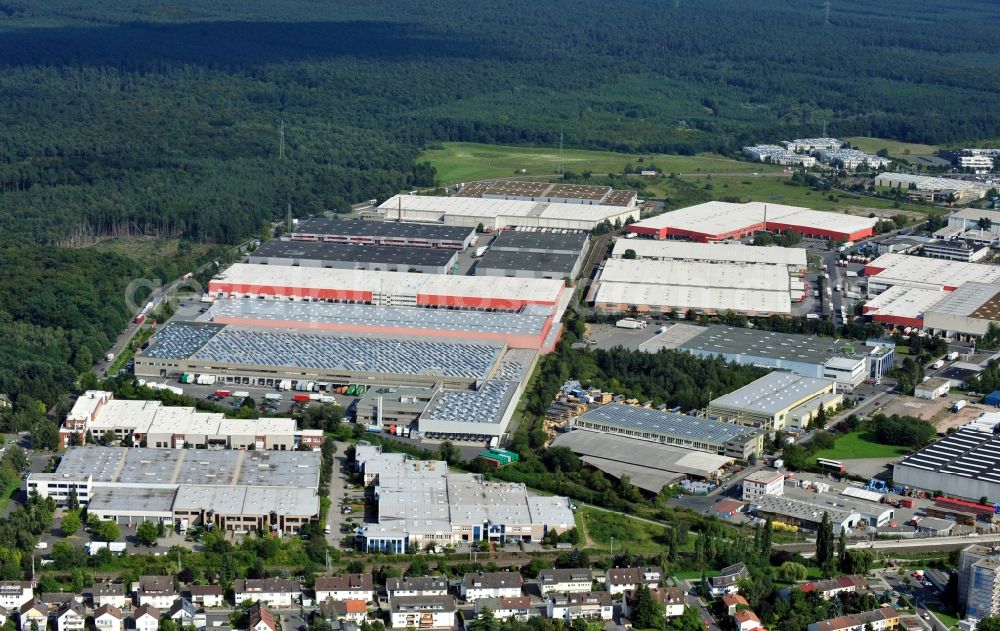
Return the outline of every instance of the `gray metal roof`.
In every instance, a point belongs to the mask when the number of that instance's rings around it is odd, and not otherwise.
[[[508,230],[500,233],[491,245],[491,251],[506,251],[541,250],[578,256],[586,244],[588,237],[587,233],[558,234],[550,232],[534,231],[516,231]]]
[[[463,241],[472,233],[474,229],[454,226],[446,226],[438,224],[382,221],[335,220],[317,218],[301,221],[295,229],[294,233],[353,236],[373,236],[395,238],[417,238],[433,240],[444,240]]]
[[[449,265],[456,256],[456,250],[420,247],[357,245],[337,243],[308,241],[290,241],[272,240],[264,243],[247,257],[249,263],[260,263],[269,258],[295,259],[300,261],[372,263],[408,266],[434,266],[443,267]]]
[[[805,377],[794,373],[775,371],[731,393],[710,401],[710,407],[721,407],[771,415],[786,409],[802,399],[830,386],[835,380]]]
[[[566,276],[571,275],[574,266],[580,254],[549,253],[498,250],[490,249],[478,262],[476,269],[524,270],[528,271],[547,272],[551,271]]]
[[[1000,285],[989,283],[969,282],[963,284],[954,291],[946,294],[944,298],[926,310],[930,312],[961,316],[973,316],[977,310],[1000,294]]]
[[[117,487],[96,487],[93,492],[88,503],[88,510],[100,514],[104,511],[120,512],[133,510],[133,514],[158,512],[171,513],[176,490],[171,489]]]
[[[731,423],[726,423],[704,418],[617,403],[611,403],[588,411],[579,417],[581,421],[586,420],[620,428],[643,432],[673,436],[688,440],[716,444],[723,444],[740,436],[752,433],[751,428]]]
[[[910,467],[941,474],[948,474],[970,479],[1000,484],[1000,439],[992,433],[962,428],[905,458],[897,466]]]
[[[832,357],[845,353],[845,347],[859,346],[863,343],[839,339],[798,334],[789,334],[720,325],[710,327],[702,333],[678,346],[679,350],[699,351],[714,354],[739,354],[774,359],[821,364]]]
[[[582,430],[558,434],[552,445],[568,448],[582,457],[595,457],[603,460],[616,462],[644,469],[650,473],[657,472],[667,472],[675,478],[687,475],[706,477],[728,464],[734,462],[732,458],[693,450],[620,436],[603,434]]]

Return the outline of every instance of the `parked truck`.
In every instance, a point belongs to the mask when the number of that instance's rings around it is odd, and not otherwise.
[[[931,368],[934,369],[939,369],[943,367],[944,363],[944,361],[939,359],[940,360],[938,360],[931,364]]]
[[[201,385],[213,385],[216,381],[216,375],[207,375],[203,374],[196,377],[196,384]]]
[[[954,361],[958,359],[959,357],[959,353],[954,351],[951,352],[946,355],[946,359],[949,361]]]
[[[474,257],[477,258],[481,258],[485,254],[489,247],[485,246],[480,246],[475,249],[474,253]]]
[[[960,411],[967,405],[967,401],[963,399],[955,402],[952,407],[951,412],[956,413]]]
[[[112,352],[110,352],[106,354],[106,360],[107,362],[111,362],[115,359],[115,354]]]
[[[276,393],[266,393],[264,396],[265,400],[279,402],[283,399],[283,395]]]
[[[646,322],[632,318],[625,318],[618,320],[614,325],[619,328],[632,329],[641,329],[647,326]]]

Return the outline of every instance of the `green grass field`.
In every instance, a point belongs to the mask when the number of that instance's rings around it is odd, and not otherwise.
[[[821,458],[840,460],[856,458],[892,458],[907,454],[910,450],[904,447],[880,444],[874,441],[874,437],[871,433],[851,432],[837,438],[836,445],[833,449],[823,450],[816,453],[812,459]]]
[[[882,149],[887,149],[890,156],[906,157],[907,156],[926,156],[935,155],[939,149],[939,146],[903,142],[899,141],[884,139],[867,137],[849,137],[844,139],[851,144],[861,150],[870,153],[874,153]]]
[[[620,173],[629,162],[636,168],[654,165],[665,174],[678,173],[686,181],[715,199],[734,198],[804,206],[817,209],[847,212],[866,216],[871,213],[890,216],[902,210],[926,215],[928,207],[905,203],[897,210],[891,201],[835,192],[831,201],[830,195],[801,186],[788,186],[781,166],[739,161],[713,154],[682,156],[656,154],[634,155],[603,151],[567,149],[563,151],[562,165],[567,172]],[[558,148],[515,147],[470,143],[442,143],[441,148],[425,151],[418,160],[429,160],[436,168],[440,183],[444,185],[490,178],[555,176],[559,171],[560,157]],[[647,195],[658,198],[682,199],[668,178],[648,178],[633,176],[647,185]],[[525,168],[526,174],[517,173]]]
[[[443,143],[441,149],[431,149],[423,153],[417,160],[428,160],[435,166],[440,182],[445,185],[482,179],[520,176],[549,176],[559,173],[560,162],[564,171],[602,173],[621,173],[629,162],[636,168],[655,166],[665,173],[732,173],[781,172],[781,167],[743,162],[712,154],[703,154],[695,156],[681,156],[658,154],[635,155],[593,150],[563,149],[561,160],[558,148],[517,147],[468,143]],[[525,173],[519,173],[519,169],[525,169]]]
[[[613,536],[615,551],[627,549],[631,552],[640,553],[659,552],[663,544],[656,540],[664,534],[664,528],[635,519],[627,515],[599,510],[582,506],[576,513],[577,522],[582,522],[585,530],[594,543],[604,551],[610,551],[611,541]]]

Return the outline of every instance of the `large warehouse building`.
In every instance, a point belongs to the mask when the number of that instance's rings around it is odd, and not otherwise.
[[[739,244],[701,243],[667,240],[629,239],[618,239],[614,245],[611,257],[616,259],[633,258],[641,260],[702,262],[785,266],[790,276],[802,277],[807,271],[807,252],[804,248],[759,247]]]
[[[66,417],[60,430],[60,445],[65,448],[71,444],[73,435],[77,436],[81,445],[88,434],[98,441],[105,439],[119,442],[129,440],[136,444],[144,443],[149,447],[178,449],[188,447],[206,449],[219,449],[223,448],[292,451],[304,447],[319,449],[323,441],[322,430],[297,430],[295,421],[291,418],[231,419],[220,413],[203,413],[189,407],[167,407],[158,401],[114,399],[112,393],[92,390],[81,394]]]
[[[643,237],[655,239],[685,239],[701,242],[712,242],[748,238],[761,231],[782,233],[793,230],[807,237],[851,241],[862,239],[874,235],[875,219],[813,210],[807,208],[757,202],[739,203],[712,201],[701,204],[668,212],[635,223],[627,227],[629,231]]]
[[[617,403],[612,403],[589,410],[578,417],[575,423],[575,429],[621,436],[716,454],[743,460],[760,453],[763,445],[763,432],[733,423],[726,423],[711,419]]]
[[[363,245],[351,245],[340,243],[301,241],[284,241],[272,240],[266,242],[247,256],[247,263],[268,265],[403,272],[415,272],[437,274],[457,273],[458,251],[440,248]]]
[[[470,246],[476,238],[474,226],[470,228],[419,223],[406,223],[391,221],[352,221],[321,219],[317,218],[300,222],[290,237],[297,241],[319,241],[360,245],[438,248],[461,250]]]
[[[907,457],[894,466],[893,479],[896,484],[932,491],[937,490],[947,495],[977,501],[984,496],[992,503],[1000,503],[1000,439],[994,434],[989,424],[973,424],[968,425]]]
[[[475,228],[480,224],[490,231],[495,231],[512,226],[536,228],[549,228],[590,231],[603,222],[623,225],[629,220],[636,221],[641,213],[637,206],[594,205],[575,203],[556,203],[470,197],[445,197],[410,195],[398,195],[383,203],[379,208],[389,219],[397,218],[403,221],[439,223],[448,226],[459,226]]]
[[[990,324],[1000,325],[1000,284],[967,282],[924,311],[923,325],[929,333],[966,340],[981,337],[988,332]]]
[[[540,305],[555,308],[563,299],[565,291],[564,283],[558,280],[439,275],[352,270],[335,270],[282,266],[241,264],[237,263],[223,271],[209,282],[208,293],[212,298],[267,298],[373,304],[387,306],[414,306],[505,311],[517,311],[529,305]]]
[[[509,540],[538,543],[549,530],[561,533],[575,526],[575,520],[567,497],[530,495],[523,484],[486,480],[480,475],[450,472],[446,462],[415,460],[404,454],[384,453],[376,446],[358,446],[356,460],[378,503],[377,523],[365,525],[361,534],[363,548],[369,552],[388,552],[400,554],[410,550],[420,550],[429,545],[442,546],[483,541],[497,542]]]
[[[564,233],[506,230],[497,235],[486,254],[477,262],[474,273],[478,276],[501,276],[558,279],[574,279],[579,272],[588,244],[588,236],[585,232]]]
[[[939,290],[951,292],[968,282],[1000,283],[1000,267],[996,266],[929,258],[893,253],[887,253],[866,264],[864,273],[868,278],[868,295],[876,295],[894,286],[899,286]]]
[[[805,290],[802,281],[791,279],[783,267],[767,265],[613,258],[604,263],[589,297],[596,309],[605,313],[685,313],[689,311],[712,314],[730,311],[751,316],[790,315],[792,300],[803,300]]]
[[[844,365],[839,360],[846,359],[852,360],[856,367],[852,367],[850,373],[860,372],[862,381],[865,377],[880,378],[893,367],[894,359],[894,346],[888,342],[871,341],[864,343],[847,340],[799,334],[791,334],[719,325],[714,325],[679,343],[676,348],[701,357],[711,357],[720,356],[727,361],[792,372],[802,376],[817,378],[824,377],[828,370],[831,360],[838,359],[838,367]],[[846,388],[858,385],[855,375],[848,381],[838,379],[838,386]]]
[[[903,173],[881,173],[875,177],[875,186],[908,190],[927,193],[932,201],[961,201],[968,202],[984,198],[991,187],[987,183],[974,180],[964,180],[949,178],[943,178]]]
[[[678,483],[685,479],[710,480],[721,480],[735,461],[734,457],[657,443],[625,436],[611,435],[589,431],[571,431],[557,436],[552,445],[569,449],[578,455],[582,461],[618,479],[628,475],[632,484],[650,493],[660,493],[663,487]]]
[[[713,400],[709,404],[707,411],[709,415],[727,422],[759,428],[768,432],[781,431],[799,432],[804,430],[809,422],[818,412],[820,406],[830,409],[843,403],[843,396],[837,393],[836,383],[833,379],[804,377],[797,374],[775,371],[735,391]]]
[[[899,285],[895,285],[864,303],[863,313],[872,317],[873,321],[897,327],[909,327],[922,328],[924,324],[924,317],[925,313],[949,294],[942,289],[932,288],[911,287]]]
[[[587,185],[539,182],[516,180],[490,180],[469,183],[463,186],[458,193],[458,197],[463,197],[553,203],[562,203],[627,207],[634,206],[637,200],[636,190],[616,190],[608,186]]]
[[[54,473],[30,473],[25,484],[26,490],[65,504],[74,488],[80,504],[86,506],[88,513],[102,519],[131,524],[144,521],[209,526],[237,532],[298,532],[301,526],[318,518],[320,501],[318,495],[320,454],[312,451],[279,452],[246,450],[158,449],[115,447],[72,447],[66,451]]]

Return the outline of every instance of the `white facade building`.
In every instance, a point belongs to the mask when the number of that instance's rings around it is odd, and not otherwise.
[[[824,363],[823,377],[837,381],[838,391],[850,392],[864,381],[868,373],[865,358],[840,356],[831,358]]]
[[[522,595],[523,580],[520,574],[515,572],[479,572],[465,575],[461,586],[461,596],[468,602],[473,602],[481,598],[492,598],[517,597]]]
[[[751,501],[764,495],[782,495],[784,484],[784,474],[778,471],[770,471],[763,470],[755,472],[744,478],[742,485],[742,499],[745,501]]]
[[[280,579],[239,579],[234,582],[233,588],[234,592],[234,599],[237,605],[246,601],[255,602],[259,601],[269,607],[279,608],[284,607],[290,607],[300,601],[302,595],[301,586],[295,581]]]

